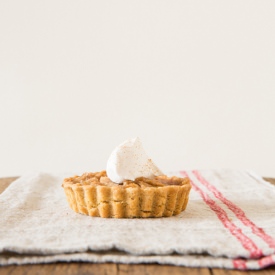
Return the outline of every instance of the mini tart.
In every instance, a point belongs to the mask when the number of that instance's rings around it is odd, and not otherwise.
[[[189,178],[184,178],[161,176],[157,176],[152,179],[142,177],[138,178],[134,181],[127,180],[120,184],[113,183],[106,175],[106,171],[95,173],[86,173],[80,176],[76,176],[64,179],[62,186],[64,189],[69,205],[75,212],[88,215],[95,217],[112,218],[139,218],[162,217],[168,217],[179,214],[186,208],[188,201],[191,186]]]

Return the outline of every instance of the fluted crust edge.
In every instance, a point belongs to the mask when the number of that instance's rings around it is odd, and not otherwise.
[[[76,212],[94,217],[113,218],[146,218],[169,217],[180,213],[185,210],[188,202],[191,185],[189,181],[183,185],[169,185],[161,187],[124,187],[119,185],[110,187],[108,186],[96,186],[68,184],[63,186],[67,200],[71,208]]]

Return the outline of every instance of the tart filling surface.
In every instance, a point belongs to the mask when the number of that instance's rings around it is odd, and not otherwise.
[[[106,171],[95,173],[86,173],[80,176],[76,176],[64,179],[62,186],[63,186],[68,201],[71,208],[76,212],[96,217],[113,218],[138,218],[161,217],[167,217],[178,214],[184,210],[188,202],[191,186],[189,178],[168,177],[164,175],[158,176],[151,178],[140,177],[133,180],[125,180],[119,184],[111,181],[107,176]]]

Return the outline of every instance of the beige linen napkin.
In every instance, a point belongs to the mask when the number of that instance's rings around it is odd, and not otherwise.
[[[113,219],[95,218],[75,213],[69,208],[61,185],[64,175],[54,175],[43,173],[26,175],[13,182],[0,196],[0,265],[36,263],[46,263],[62,261],[110,262],[123,263],[154,263],[180,265],[194,267],[214,267],[244,269],[259,269],[275,264],[275,187],[268,183],[252,172],[223,170],[205,170],[174,173],[180,176],[187,176],[191,179],[193,187],[190,194],[190,199],[186,210],[176,217],[148,219]]]

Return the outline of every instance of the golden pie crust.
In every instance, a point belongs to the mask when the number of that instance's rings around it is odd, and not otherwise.
[[[138,178],[134,181],[127,180],[120,184],[113,183],[106,175],[106,171],[95,173],[86,173],[80,176],[65,178],[62,185],[64,189],[69,205],[75,212],[88,215],[95,217],[112,218],[139,218],[162,217],[168,217],[176,215],[185,210],[188,202],[191,186],[189,178],[184,178],[161,176],[157,176],[152,179],[142,177]]]

